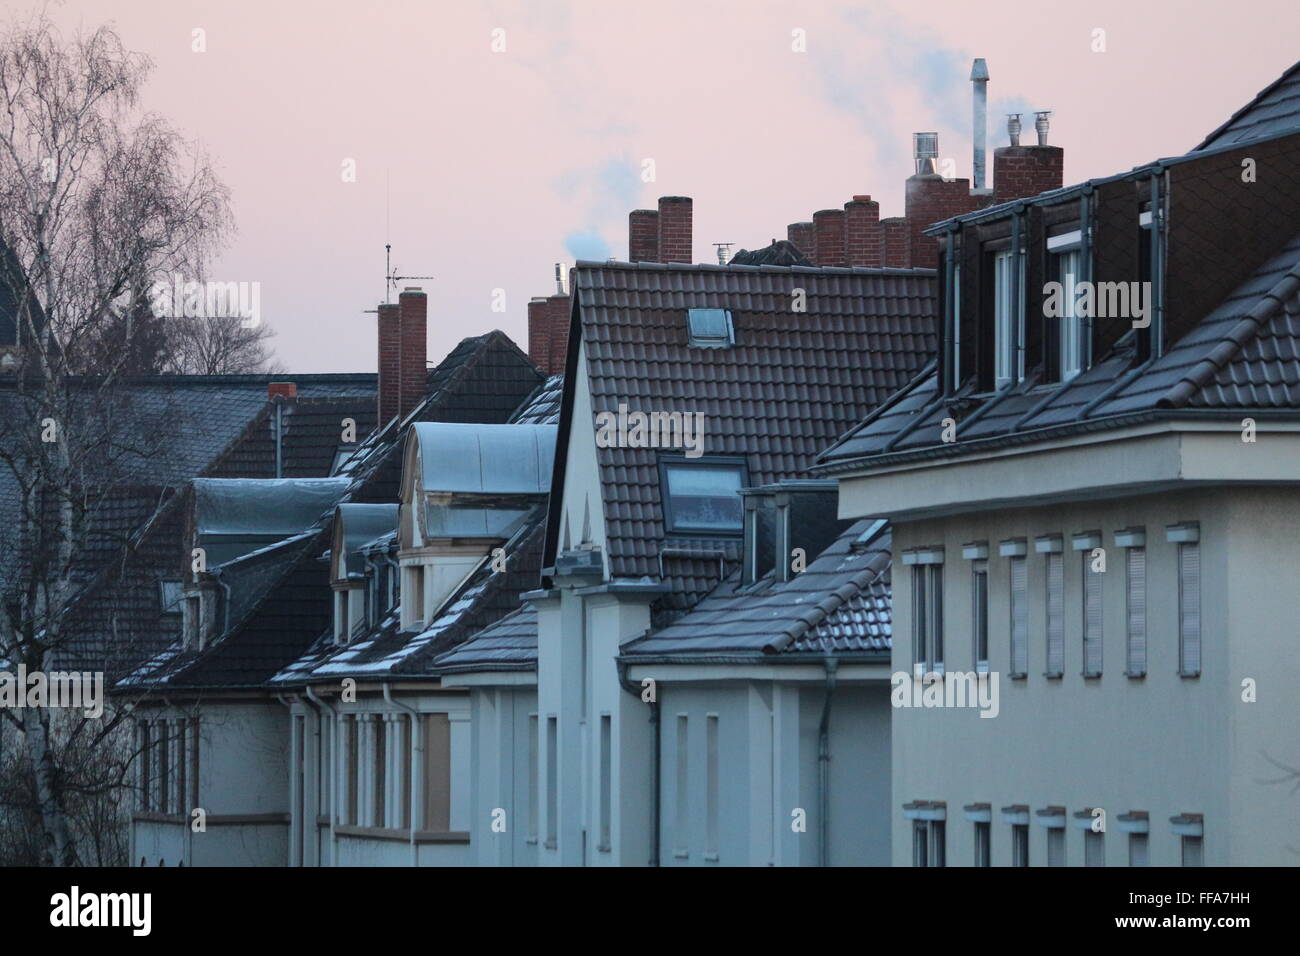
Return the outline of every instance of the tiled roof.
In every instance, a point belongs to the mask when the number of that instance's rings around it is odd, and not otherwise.
[[[773,660],[793,659],[805,654],[887,653],[891,645],[890,582],[890,532],[885,522],[868,518],[851,525],[803,571],[780,583],[771,574],[753,586],[740,588],[738,572],[672,623],[624,645],[621,656],[630,660],[670,656],[681,659],[761,655]]]
[[[1297,63],[1266,88],[1197,146],[1198,150],[1269,138],[1300,129],[1300,63]]]
[[[825,452],[818,461],[832,471],[867,457],[961,455],[976,442],[1027,441],[1080,430],[1096,430],[1141,417],[1179,417],[1222,410],[1300,409],[1300,238],[1299,234],[1154,363],[1134,369],[1132,346],[1126,341],[1072,381],[1052,389],[1036,389],[1033,379],[986,400],[975,413],[957,421],[957,442],[942,442],[942,420],[953,414],[951,405],[937,397],[937,377],[933,372],[921,378]]]
[[[398,629],[396,608],[379,627],[341,647],[334,645],[330,637],[322,638],[291,663],[287,661],[272,682],[282,685],[349,676],[426,676],[441,671],[435,659],[519,607],[519,594],[537,587],[544,527],[544,509],[539,505],[513,539],[505,544],[506,571],[494,572],[488,557],[426,627],[418,631]]]
[[[547,378],[514,414],[510,420],[510,424],[554,424],[558,422],[563,388],[563,376],[558,374]]]
[[[440,675],[466,671],[499,670],[530,670],[535,668],[537,658],[538,616],[535,608],[529,604],[518,608],[495,623],[479,631],[468,641],[438,658],[435,666]]]
[[[751,486],[802,475],[823,448],[913,378],[936,349],[933,270],[595,263],[579,262],[574,282],[594,412],[616,412],[620,402],[641,411],[702,412],[705,416],[705,454],[746,457]],[[669,543],[700,550],[718,546],[718,541],[665,541],[656,448],[597,448],[611,574],[618,578],[660,577],[661,550]],[[661,611],[683,610],[718,583],[717,557],[706,559],[669,558],[665,567],[674,587],[659,606]],[[737,343],[725,349],[691,348],[687,343],[687,308],[730,309]],[[547,556],[553,556],[559,536],[558,511],[552,515]],[[794,311],[799,289],[806,293],[806,312]],[[564,468],[565,449],[557,449],[557,469]],[[561,442],[567,441],[567,426],[561,425]]]

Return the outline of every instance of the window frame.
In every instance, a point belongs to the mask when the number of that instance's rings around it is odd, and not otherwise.
[[[695,467],[723,466],[738,469],[740,480],[738,489],[749,488],[749,475],[747,458],[740,456],[718,456],[702,455],[693,459],[682,455],[660,455],[658,461],[660,501],[665,535],[677,538],[713,538],[718,537],[744,539],[745,512],[743,496],[736,494],[740,510],[740,520],[734,528],[677,528],[678,517],[674,508],[669,482],[669,473],[673,468],[682,466]]]

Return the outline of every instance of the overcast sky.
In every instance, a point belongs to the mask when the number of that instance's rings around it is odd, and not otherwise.
[[[785,235],[785,225],[866,192],[882,203],[882,215],[901,215],[913,131],[935,130],[962,177],[970,174],[970,60],[981,55],[989,62],[989,147],[1005,144],[1005,111],[1053,109],[1051,143],[1065,147],[1066,183],[1121,171],[1157,157],[1184,152],[1295,61],[1300,12],[1294,0],[1240,3],[1184,2],[879,2],[732,0],[405,2],[322,0],[69,0],[51,3],[51,15],[67,30],[114,21],[128,47],[148,54],[156,65],[144,103],[203,144],[230,189],[239,230],[213,278],[261,283],[261,312],[277,331],[277,356],[292,371],[374,371],[374,306],[384,295],[384,243],[402,273],[437,276],[417,283],[428,291],[431,361],[466,336],[500,327],[525,348],[527,298],[553,292],[553,262],[627,255],[627,212],[666,194],[694,197],[696,261],[713,261],[715,240],[752,248]],[[10,14],[34,9],[24,0],[0,0]],[[505,290],[506,312],[492,311],[496,289]],[[355,160],[356,182],[344,182],[344,161]],[[641,181],[646,159],[653,160],[656,182]],[[1101,29],[1106,51],[1092,52]],[[206,51],[194,52],[196,28]]]

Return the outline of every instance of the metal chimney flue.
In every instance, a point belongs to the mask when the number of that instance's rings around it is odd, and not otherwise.
[[[1048,110],[1036,111],[1035,127],[1037,134],[1039,146],[1048,146],[1049,119],[1052,111]]]
[[[562,263],[555,263],[555,272],[556,294],[561,296],[565,294],[564,282],[562,275]]]
[[[1010,146],[1020,146],[1021,122],[1019,113],[1008,113],[1007,129]]]
[[[973,176],[972,191],[984,191],[986,180],[987,112],[987,88],[989,75],[985,58],[976,58],[973,62],[970,77],[973,87],[972,115],[973,153]]]
[[[716,247],[718,263],[720,265],[727,265],[730,259],[730,249],[733,243],[729,242],[716,242],[712,244]]]
[[[914,136],[914,155],[917,176],[936,175],[938,171],[937,165],[938,151],[938,132],[916,132]]]

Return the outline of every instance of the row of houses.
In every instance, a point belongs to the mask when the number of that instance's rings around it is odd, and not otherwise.
[[[996,149],[989,189],[978,135],[975,183],[938,176],[932,137],[919,133],[903,218],[885,221],[864,194],[723,265],[691,264],[692,201],[676,196],[629,215],[629,262],[578,262],[552,295],[531,302],[528,356],[498,331],[467,339],[431,370],[425,365],[426,295],[412,288],[378,310],[379,375],[351,394],[315,395],[346,382],[279,381],[238,432],[196,453],[113,577],[87,593],[77,617],[89,636],[128,622],[145,640],[115,686],[115,705],[132,713],[137,795],[130,859],[148,865],[1201,865],[1295,863],[1300,695],[1291,577],[1300,549],[1300,64],[1186,153],[1069,187],[1042,117],[1038,144]]]

